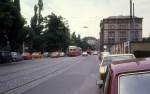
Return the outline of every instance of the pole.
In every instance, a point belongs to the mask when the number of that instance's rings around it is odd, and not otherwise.
[[[130,28],[128,32],[128,44],[129,42],[128,49],[128,53],[130,53],[130,44],[131,40],[132,28],[132,0],[130,0]]]
[[[135,28],[136,30],[135,25],[135,11],[134,2],[133,5],[133,20],[132,18],[133,22],[133,28],[134,38],[135,42],[137,38],[138,40],[138,34],[137,36],[136,32]]]
[[[128,41],[131,41],[131,37],[132,27],[132,0],[130,0],[130,28],[128,34]]]
[[[25,48],[24,41],[22,45],[23,50],[23,54],[25,52]]]

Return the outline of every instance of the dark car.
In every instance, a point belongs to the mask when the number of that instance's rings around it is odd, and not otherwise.
[[[105,81],[105,83],[102,82],[104,81],[98,81],[97,84],[103,84],[104,94],[148,94],[150,91],[150,58],[145,58],[143,59],[138,59],[122,61],[113,62],[108,68],[107,75]]]
[[[15,62],[23,60],[23,58],[20,53],[16,52],[11,52],[13,62],[14,61]]]
[[[0,51],[0,63],[8,63],[12,62],[12,59],[11,52],[7,51]]]

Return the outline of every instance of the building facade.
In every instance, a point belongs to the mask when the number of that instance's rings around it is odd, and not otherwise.
[[[143,18],[136,17],[132,18],[129,16],[111,16],[107,18],[106,18],[102,20],[101,19],[100,28],[100,50],[102,51],[106,50],[106,47],[109,52],[111,47],[111,46],[117,43],[129,41],[141,41],[142,39],[142,24]]]

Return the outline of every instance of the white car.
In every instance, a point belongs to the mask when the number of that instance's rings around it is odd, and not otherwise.
[[[59,52],[59,56],[62,57],[66,56],[65,55],[65,53],[63,52]]]
[[[98,55],[98,51],[94,51],[93,54],[94,55]]]
[[[120,61],[124,60],[135,59],[135,56],[132,54],[117,54],[115,55],[107,55],[103,56],[101,63],[99,65],[99,76],[101,80],[104,80],[107,68],[108,64],[109,65],[114,61]]]
[[[99,59],[101,60],[104,56],[110,55],[110,53],[108,52],[101,52],[99,55]]]
[[[59,57],[59,52],[51,52],[50,56],[51,58],[55,58]]]
[[[44,52],[43,55],[43,57],[48,57],[49,56],[49,52]]]
[[[83,56],[88,56],[88,53],[87,52],[83,52],[82,55]]]

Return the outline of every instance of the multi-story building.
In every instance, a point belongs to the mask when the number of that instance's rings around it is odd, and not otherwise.
[[[142,39],[142,24],[143,18],[136,17],[132,18],[129,16],[110,16],[110,17],[103,19],[100,24],[100,50],[103,51],[105,47],[106,48],[110,51],[111,46],[117,43],[129,41],[141,41]]]

